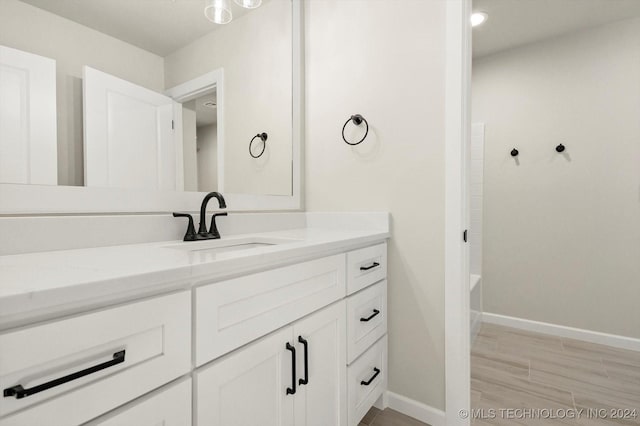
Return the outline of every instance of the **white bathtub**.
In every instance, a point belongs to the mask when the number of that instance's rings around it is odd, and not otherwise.
[[[472,345],[476,337],[480,328],[482,320],[482,280],[480,275],[472,274],[470,276],[470,337]]]

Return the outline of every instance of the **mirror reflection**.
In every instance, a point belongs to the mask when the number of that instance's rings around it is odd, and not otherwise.
[[[290,0],[235,1],[175,0],[58,0],[0,0],[0,183],[89,186],[201,192],[216,191],[265,195],[292,195],[292,5]],[[269,137],[255,139],[250,149],[250,140],[261,133]]]

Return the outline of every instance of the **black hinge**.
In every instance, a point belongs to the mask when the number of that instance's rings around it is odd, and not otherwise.
[[[465,229],[463,233],[463,240],[466,244],[467,240],[467,235],[468,231]]]
[[[174,124],[175,126],[174,120],[171,121],[171,127],[173,131],[175,129]]]

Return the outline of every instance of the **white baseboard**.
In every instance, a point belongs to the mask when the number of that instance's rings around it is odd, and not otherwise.
[[[415,419],[433,426],[445,426],[446,420],[446,415],[444,411],[440,410],[419,402],[395,393],[388,391],[386,393],[386,400],[388,408],[399,412]]]
[[[506,326],[529,331],[590,342],[627,350],[640,351],[640,339],[611,334],[548,323],[491,313],[482,312],[482,321],[493,324]]]

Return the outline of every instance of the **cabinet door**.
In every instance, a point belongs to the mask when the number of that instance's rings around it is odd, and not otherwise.
[[[243,348],[239,349],[216,361],[210,366],[202,368],[197,374],[197,426],[293,426],[293,405],[296,394],[287,394],[287,389],[292,387],[292,382],[295,378],[292,369],[294,352],[286,348],[287,343],[292,344],[292,327],[285,328]]]
[[[298,388],[295,400],[295,426],[338,426],[347,424],[346,393],[346,307],[344,301],[340,301],[318,312],[296,322],[293,326],[297,352],[298,380]]]
[[[149,397],[125,407],[116,412],[96,421],[90,423],[86,426],[156,426],[160,425],[165,426],[186,426],[191,425],[191,380],[189,379],[167,388],[158,393],[153,394]]]

